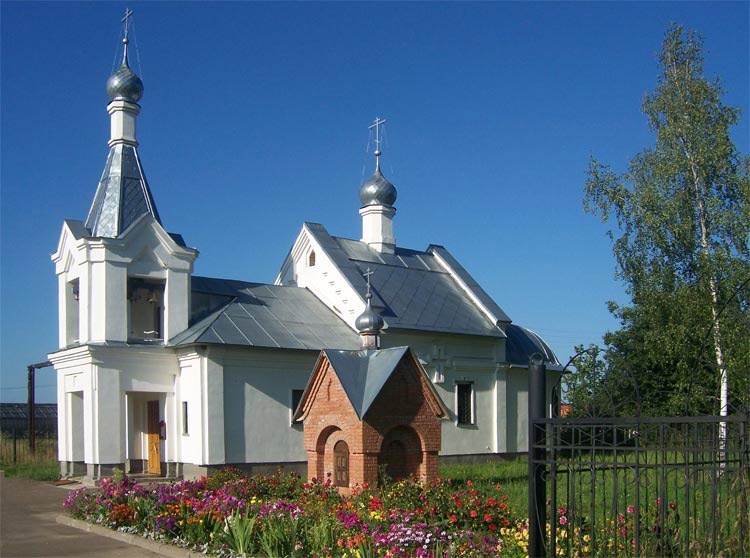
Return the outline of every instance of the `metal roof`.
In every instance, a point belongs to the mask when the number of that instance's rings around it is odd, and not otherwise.
[[[372,305],[378,309],[390,328],[396,328],[489,336],[503,338],[503,331],[481,310],[466,291],[437,259],[436,253],[448,263],[476,297],[492,312],[499,321],[511,321],[507,316],[443,247],[432,246],[426,252],[396,247],[394,254],[379,253],[364,242],[330,236],[322,224],[306,223],[306,227],[354,288],[364,299],[366,292],[366,283],[362,276],[368,267],[375,272],[370,278],[372,286]]]
[[[359,336],[307,289],[194,276],[192,280],[193,298],[198,305],[203,304],[203,308],[194,314],[195,322],[186,330],[170,340],[169,345],[174,346],[198,343],[266,347],[309,350],[320,350],[324,348],[356,349],[360,346]]]
[[[108,158],[86,221],[85,226],[93,237],[103,237],[116,238],[141,216],[146,213],[150,214],[161,224],[160,218],[144,174],[136,148],[126,144],[116,144],[111,147]]]
[[[552,350],[541,337],[532,331],[523,327],[514,324],[510,324],[505,327],[506,339],[506,360],[512,364],[524,366],[529,364],[529,357],[534,353],[540,353],[544,358],[546,365],[559,366],[560,364],[556,356]]]
[[[387,349],[362,351],[345,351],[323,350],[325,354],[339,379],[355,411],[360,419],[365,415],[379,393],[409,348],[403,346]]]
[[[28,418],[28,403],[0,403],[0,419],[24,419]],[[57,403],[35,403],[35,418],[57,418]]]

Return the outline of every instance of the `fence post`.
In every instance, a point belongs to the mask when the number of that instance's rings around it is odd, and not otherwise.
[[[17,464],[17,440],[16,429],[14,425],[13,432],[13,464]]]
[[[35,428],[36,430],[35,421],[35,366],[30,364],[27,368],[28,376],[28,398],[27,409],[28,417],[29,439],[29,449],[32,454],[35,452]]]
[[[545,500],[546,496],[545,467],[544,463],[545,451],[543,445],[546,431],[534,421],[546,418],[545,406],[546,400],[546,369],[542,357],[539,353],[535,353],[529,357],[528,398],[528,424],[529,428],[528,443],[529,452],[528,459],[529,494],[529,558],[543,558],[547,555],[545,546],[546,538],[546,512]]]

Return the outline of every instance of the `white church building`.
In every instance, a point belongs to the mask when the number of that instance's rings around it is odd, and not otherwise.
[[[136,126],[144,84],[128,65],[126,34],[122,64],[107,81],[111,132],[109,156],[85,222],[65,220],[53,260],[59,282],[59,349],[49,356],[57,375],[59,455],[62,475],[101,478],[117,467],[127,472],[191,478],[230,464],[252,471],[266,471],[284,465],[305,474],[307,454],[303,445],[303,426],[292,419],[321,349],[359,350],[361,342],[354,323],[365,308],[368,277],[372,288],[372,307],[386,322],[382,347],[409,346],[417,357],[450,415],[442,424],[442,462],[496,459],[527,452],[527,363],[531,353],[542,353],[549,371],[547,399],[551,406],[562,366],[540,336],[515,324],[443,245],[429,245],[424,251],[398,246],[394,232],[396,188],[381,174],[379,148],[375,150],[375,173],[358,189],[363,238],[355,240],[332,236],[321,223],[304,223],[273,284],[193,276],[193,266],[199,252],[163,226],[139,157]],[[352,190],[352,219],[357,198]]]

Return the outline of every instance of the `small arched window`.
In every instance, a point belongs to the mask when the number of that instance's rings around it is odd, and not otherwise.
[[[314,251],[311,251],[308,256],[308,267],[314,267],[316,264],[316,256]]]
[[[348,445],[345,441],[341,440],[334,445],[334,469],[335,473],[334,478],[336,487],[349,487],[349,450]]]

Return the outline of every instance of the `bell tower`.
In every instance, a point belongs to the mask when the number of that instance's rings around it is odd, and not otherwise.
[[[171,235],[164,230],[137,151],[136,123],[144,88],[141,80],[131,68],[128,60],[129,26],[132,11],[127,9],[123,20],[124,32],[122,62],[106,82],[106,91],[110,100],[106,110],[110,116],[109,154],[85,223],[66,220],[57,250],[53,257],[59,282],[59,344],[61,348],[77,344],[112,342],[163,343],[187,327],[189,315],[190,276],[197,251],[186,247],[179,235]]]

